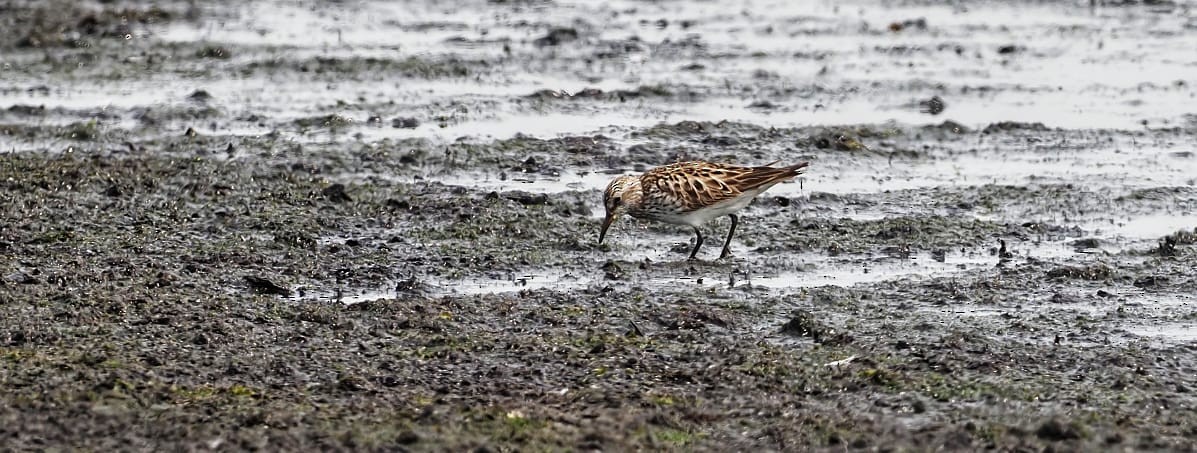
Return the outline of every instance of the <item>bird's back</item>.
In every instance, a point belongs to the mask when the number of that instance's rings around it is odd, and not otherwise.
[[[707,220],[692,218],[695,211],[715,209],[721,211],[733,212],[747,205],[751,199],[775,184],[799,175],[809,163],[805,162],[785,167],[772,167],[766,166],[750,167],[701,161],[692,161],[670,164],[649,170],[639,177],[643,198],[638,209],[630,212],[633,216],[675,223],[691,224]]]

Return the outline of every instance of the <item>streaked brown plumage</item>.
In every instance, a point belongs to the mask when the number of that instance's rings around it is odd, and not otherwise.
[[[802,174],[810,162],[804,162],[784,167],[759,166],[749,167],[701,161],[676,163],[652,169],[639,176],[621,176],[612,181],[605,191],[604,202],[606,214],[600,233],[599,244],[603,241],[611,224],[624,212],[634,217],[693,227],[696,237],[696,242],[689,259],[694,259],[703,242],[700,226],[713,218],[728,214],[732,221],[720,258],[730,257],[730,242],[738,222],[735,213],[750,203],[752,199],[774,185]]]

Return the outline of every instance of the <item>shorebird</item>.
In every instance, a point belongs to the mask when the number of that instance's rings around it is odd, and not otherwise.
[[[700,161],[676,163],[651,169],[641,175],[626,175],[615,178],[605,190],[604,203],[606,214],[599,234],[599,245],[603,242],[610,226],[624,213],[638,218],[691,227],[696,235],[696,241],[688,259],[694,260],[704,240],[700,227],[714,218],[726,215],[731,218],[731,226],[719,259],[730,257],[730,243],[738,223],[736,212],[745,207],[757,196],[776,184],[802,174],[810,162],[804,162],[782,167],[771,167],[775,162],[764,166],[750,167]]]

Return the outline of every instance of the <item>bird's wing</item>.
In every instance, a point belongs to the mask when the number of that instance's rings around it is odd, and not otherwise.
[[[688,210],[714,205],[737,197],[747,192],[800,175],[809,162],[805,162],[785,167],[748,167],[699,161],[677,163],[652,169],[641,176],[641,186],[647,192],[655,192],[678,201]]]

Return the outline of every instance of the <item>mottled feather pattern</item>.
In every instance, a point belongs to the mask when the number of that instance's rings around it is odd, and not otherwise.
[[[640,177],[641,187],[646,202],[666,205],[683,212],[696,210],[733,199],[745,193],[766,185],[770,185],[801,174],[807,163],[786,167],[749,167],[707,162],[681,162],[652,169]]]

